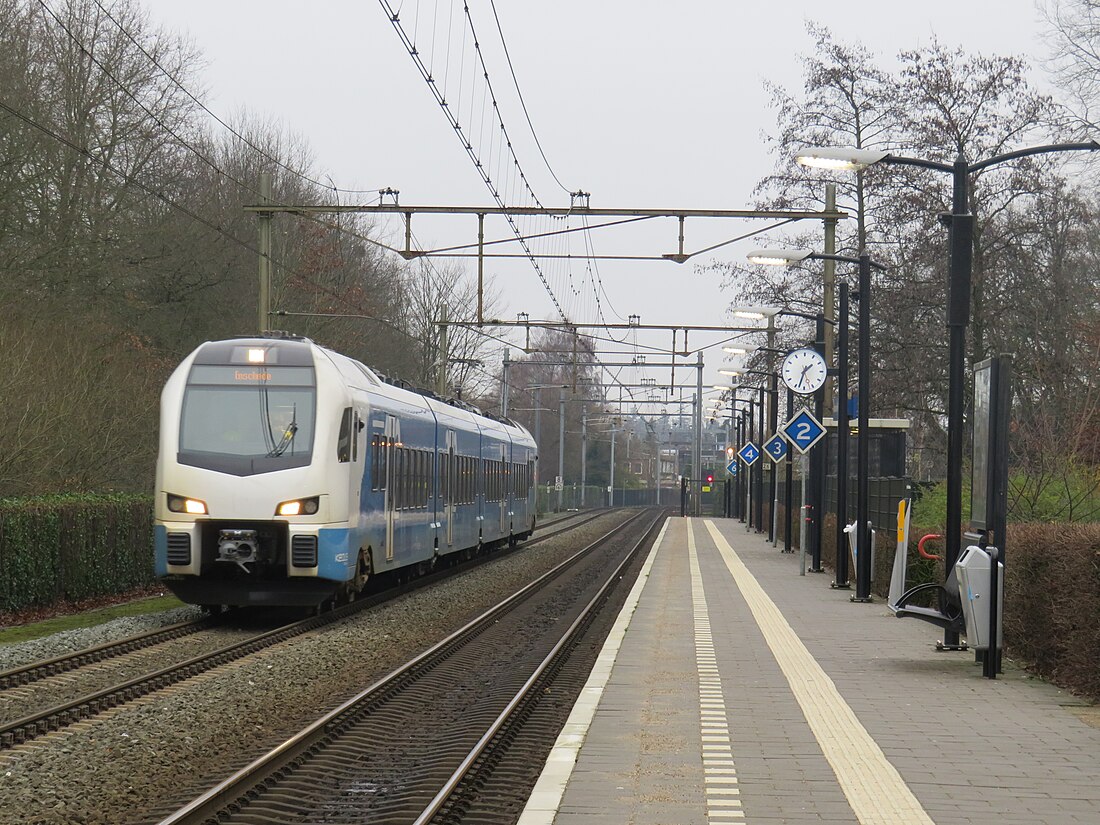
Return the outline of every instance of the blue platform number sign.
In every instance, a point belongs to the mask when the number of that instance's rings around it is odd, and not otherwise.
[[[782,432],[791,443],[800,453],[805,454],[825,436],[826,432],[825,428],[807,408],[801,408],[794,416],[783,425]]]
[[[751,467],[760,457],[760,451],[751,441],[743,446],[738,454],[741,459],[746,465]]]
[[[786,457],[788,451],[786,441],[780,433],[775,433],[764,446],[764,450],[774,463],[778,463]]]
[[[737,460],[733,458],[726,466],[727,473],[728,473],[732,476],[736,476],[738,471]]]

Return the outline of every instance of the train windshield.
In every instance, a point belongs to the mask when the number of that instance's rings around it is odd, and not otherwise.
[[[238,475],[249,475],[308,465],[312,455],[316,399],[314,369],[306,366],[249,366],[193,365],[185,391],[180,426],[179,459],[181,463]]]

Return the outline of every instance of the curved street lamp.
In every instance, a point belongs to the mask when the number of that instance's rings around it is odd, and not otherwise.
[[[888,152],[848,147],[807,147],[796,153],[795,161],[807,167],[837,170],[858,171],[876,163],[918,167],[951,174],[953,179],[952,212],[942,218],[949,231],[949,257],[946,325],[949,331],[949,359],[947,495],[945,566],[949,573],[960,556],[962,532],[962,467],[965,378],[965,334],[969,320],[973,249],[974,215],[969,212],[969,176],[990,167],[1023,157],[1064,151],[1097,151],[1100,145],[1096,140],[1076,143],[1046,144],[1005,153],[971,164],[961,153],[952,164],[897,155]],[[946,630],[943,647],[959,647],[958,633]]]

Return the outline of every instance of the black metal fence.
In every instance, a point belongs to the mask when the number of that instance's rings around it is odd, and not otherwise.
[[[868,514],[876,532],[889,534],[896,530],[897,523],[898,501],[909,497],[911,484],[910,479],[903,477],[883,477],[868,479]],[[828,476],[826,480],[826,495],[825,510],[829,513],[836,513],[837,505],[837,476]],[[855,520],[857,494],[857,479],[853,476],[849,481],[847,494],[848,522]]]
[[[876,531],[891,533],[896,530],[898,501],[910,496],[911,480],[904,477],[883,477],[868,479],[868,514]],[[826,480],[826,490],[825,513],[836,514],[837,488],[837,476],[828,476]],[[848,498],[848,522],[854,520],[855,516],[857,489],[857,479],[853,476],[849,479]],[[796,478],[793,483],[792,496],[792,506],[795,511],[800,511],[802,506],[802,485],[800,479]],[[785,507],[785,481],[781,477],[777,485],[777,494],[780,510]],[[770,513],[771,502],[765,501],[765,514]]]

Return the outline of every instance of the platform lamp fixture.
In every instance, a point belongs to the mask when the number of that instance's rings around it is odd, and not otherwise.
[[[952,211],[940,219],[948,229],[949,258],[946,311],[946,323],[949,333],[948,445],[946,491],[947,496],[945,566],[950,571],[959,558],[962,538],[962,463],[964,428],[965,378],[965,335],[969,319],[975,218],[969,209],[970,176],[991,167],[1023,157],[1058,152],[1099,150],[1100,142],[1089,141],[1077,143],[1046,144],[1001,154],[972,164],[961,153],[952,164],[902,156],[883,151],[842,147],[807,147],[796,153],[795,160],[803,166],[839,171],[859,171],[873,164],[911,166],[951,174],[953,181]],[[944,640],[945,646],[958,646],[958,633],[946,633]]]
[[[868,522],[869,474],[870,341],[871,269],[883,271],[887,268],[864,252],[857,257],[820,253],[804,250],[763,249],[749,253],[748,259],[756,264],[791,266],[806,260],[826,260],[857,265],[859,301],[858,372],[859,393],[858,407],[857,498],[856,531],[858,552],[857,563],[856,590],[853,601],[867,602],[871,600],[871,530]],[[843,452],[845,464],[847,459],[847,416],[838,416],[838,524],[844,521],[842,487],[846,488],[846,473],[840,473],[839,455]],[[843,352],[838,354],[843,385],[839,405],[845,408],[847,387],[846,352],[847,346],[846,285],[841,285],[846,294],[843,303],[844,314],[839,325]],[[837,557],[846,560],[838,527]],[[837,585],[845,585],[846,571],[838,570]]]

